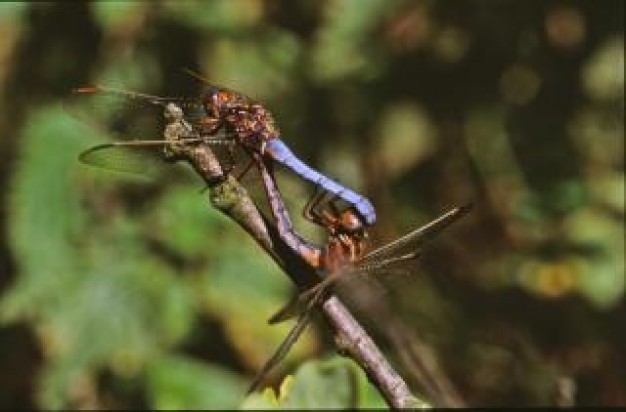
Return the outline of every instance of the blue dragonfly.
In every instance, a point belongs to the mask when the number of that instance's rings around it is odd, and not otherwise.
[[[130,103],[161,108],[172,102],[184,111],[184,117],[193,133],[186,138],[202,140],[203,143],[228,146],[228,162],[233,166],[235,148],[243,149],[248,155],[248,159],[254,155],[259,155],[265,161],[281,164],[300,177],[345,203],[355,211],[355,216],[362,225],[371,226],[376,220],[375,208],[368,199],[312,168],[297,157],[283,141],[271,113],[261,104],[240,93],[222,87],[206,86],[199,97],[189,98],[176,97],[172,98],[155,96],[107,87],[97,86],[75,89],[75,94],[83,100],[126,100],[120,106],[128,107]],[[80,156],[81,160],[86,163],[102,165],[107,153],[122,146],[139,148],[145,146],[164,145],[166,160],[177,160],[168,150],[167,142],[137,140],[113,145],[102,145],[91,148]],[[247,171],[254,162],[250,161],[238,178]],[[188,143],[199,143],[191,139]]]
[[[467,207],[456,208],[430,223],[385,246],[369,252],[367,229],[375,220],[375,211],[369,200],[322,175],[299,160],[275,134],[271,133],[273,121],[263,120],[261,108],[251,108],[247,112],[253,119],[244,118],[237,122],[227,119],[218,127],[216,108],[208,109],[201,98],[168,98],[103,87],[76,89],[76,96],[88,105],[87,122],[95,112],[96,123],[101,123],[100,114],[105,116],[110,127],[125,136],[147,136],[164,136],[160,139],[122,140],[95,146],[83,152],[79,157],[83,162],[111,169],[142,173],[155,159],[144,160],[132,154],[138,149],[160,148],[160,155],[169,161],[177,160],[180,150],[188,151],[190,146],[224,148],[231,158],[234,147],[246,151],[251,165],[244,167],[244,173],[254,162],[261,174],[264,189],[266,190],[278,235],[288,247],[320,275],[305,292],[273,316],[269,321],[274,324],[298,315],[298,322],[255,380],[253,386],[257,386],[263,378],[286,354],[308,324],[313,308],[322,301],[336,282],[351,278],[394,272],[407,272],[407,266],[417,258],[424,243],[467,212]],[[308,220],[325,228],[328,233],[328,241],[321,247],[317,247],[296,233],[285,208],[272,169],[273,163],[281,163],[317,185],[319,192],[310,199],[304,209],[304,215]],[[214,89],[202,94],[221,101],[220,91]],[[337,205],[339,199],[349,206],[340,210]],[[146,123],[152,127],[153,132],[147,131]],[[266,130],[259,127],[260,123],[267,125]],[[143,116],[128,115],[135,111]],[[237,130],[239,122],[245,126]],[[230,158],[233,163],[243,163]],[[253,134],[245,131],[256,130]]]

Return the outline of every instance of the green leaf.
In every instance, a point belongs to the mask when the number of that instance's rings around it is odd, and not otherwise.
[[[142,226],[149,236],[166,246],[187,260],[218,258],[224,233],[237,228],[225,217],[211,207],[208,200],[208,192],[201,193],[201,186],[184,185],[186,186],[177,186],[168,191],[143,218]]]
[[[55,107],[40,111],[33,115],[24,132],[18,161],[12,182],[8,208],[9,220],[9,242],[22,273],[13,290],[4,296],[0,308],[0,314],[4,320],[15,319],[33,313],[36,309],[49,303],[50,291],[59,289],[76,268],[75,251],[85,229],[85,214],[80,205],[80,193],[81,179],[77,155],[87,142],[75,125],[60,108]]]
[[[95,17],[104,30],[108,32],[113,31],[117,28],[128,29],[129,26],[140,25],[147,8],[145,3],[139,2],[117,1],[107,1],[105,2],[96,2],[91,4]]]
[[[251,0],[247,1],[244,7],[238,1],[222,0],[215,0],[210,2],[196,1],[186,1],[182,2],[169,0],[164,2],[162,5],[166,14],[170,17],[178,20],[184,24],[198,30],[208,31],[209,30],[217,30],[227,32],[237,32],[250,28],[259,23],[263,15],[263,3],[258,0]]]
[[[290,289],[289,282],[276,266],[242,230],[224,232],[220,237],[220,255],[215,258],[212,271],[201,279],[201,284],[197,289],[206,308],[212,315],[221,319],[229,339],[239,352],[244,362],[254,369],[260,368],[286,335],[292,326],[289,321],[279,325],[268,325],[267,320],[272,313],[284,304]],[[312,327],[308,329],[293,348],[291,356],[297,357],[311,352],[317,346]]]
[[[347,0],[329,4],[324,23],[319,32],[318,40],[312,53],[313,61],[311,67],[314,76],[321,80],[335,80],[354,75],[367,75],[380,70],[385,60],[372,58],[373,50],[372,43],[366,40],[380,22],[382,17],[396,6],[395,2],[380,0]]]
[[[59,408],[80,382],[88,380],[97,368],[110,367],[116,375],[133,376],[162,348],[174,344],[184,337],[191,327],[194,313],[194,296],[169,268],[142,244],[140,224],[128,216],[122,207],[106,207],[99,220],[94,210],[82,208],[87,180],[76,157],[84,146],[86,137],[62,109],[54,108],[37,112],[25,131],[21,155],[17,165],[9,207],[11,246],[19,263],[20,275],[0,303],[0,315],[5,322],[27,318],[33,321],[42,349],[50,360],[41,377],[38,398],[44,408]],[[92,193],[94,198],[110,200],[102,186]]]
[[[254,394],[248,397],[242,405],[242,409],[271,408],[290,409],[313,409],[326,408],[330,409],[363,408],[387,408],[386,404],[376,389],[368,381],[361,369],[351,360],[336,356],[323,361],[310,361],[301,366],[293,377],[289,376],[282,382],[278,396],[270,387],[261,394]]]
[[[246,383],[239,377],[223,369],[181,356],[173,355],[166,355],[156,359],[150,364],[147,371],[148,393],[150,407],[157,410],[168,409],[233,409],[240,400],[245,390]]]

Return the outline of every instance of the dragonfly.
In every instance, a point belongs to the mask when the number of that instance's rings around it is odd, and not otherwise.
[[[198,98],[167,98],[102,86],[84,87],[73,90],[77,95],[118,96],[133,102],[139,101],[155,106],[164,106],[171,102],[184,111],[184,117],[194,132],[190,139],[216,136],[220,134],[226,138],[205,139],[202,143],[223,145],[230,142],[228,153],[230,162],[235,163],[233,152],[236,145],[250,155],[257,155],[265,160],[283,165],[298,176],[342,200],[355,210],[356,217],[365,225],[373,225],[376,220],[375,208],[368,199],[316,170],[297,157],[282,140],[280,132],[270,111],[261,104],[241,93],[222,87],[206,85]],[[103,152],[119,146],[101,145],[90,149],[81,156],[82,161],[93,164],[101,164]],[[149,141],[136,141],[124,145],[137,147],[163,144]],[[172,145],[168,145],[165,150],[166,160],[176,160],[176,155],[169,149]],[[248,165],[241,175],[247,173]]]
[[[266,376],[284,357],[305,329],[311,318],[312,310],[329,295],[331,286],[342,279],[376,277],[383,274],[398,273],[405,273],[411,269],[406,266],[420,257],[423,245],[471,210],[472,205],[468,204],[454,208],[428,223],[383,246],[371,250],[367,228],[359,218],[356,210],[351,207],[340,209],[336,205],[337,196],[320,191],[309,200],[303,211],[304,216],[311,221],[326,228],[328,237],[326,243],[320,247],[315,247],[297,234],[292,225],[277,188],[271,171],[261,164],[260,168],[279,235],[283,241],[321,275],[320,281],[299,295],[270,318],[269,324],[277,323],[298,316],[296,324],[256,376],[249,389],[249,393],[256,390]]]
[[[151,121],[156,116],[164,120],[152,133],[152,139],[120,140],[101,144],[91,147],[79,154],[79,160],[87,164],[128,173],[137,173],[143,176],[147,169],[151,169],[155,161],[136,149],[159,148],[162,159],[169,162],[181,160],[188,162],[210,190],[211,203],[236,221],[276,260],[276,256],[271,253],[272,247],[263,217],[243,186],[224,169],[220,160],[213,150],[220,146],[232,147],[232,139],[219,138],[215,136],[201,135],[195,131],[191,123],[184,117],[185,113],[181,106],[189,103],[182,99],[176,98],[170,99],[144,94],[122,92],[113,94],[123,96],[126,101],[122,105],[116,98],[112,106],[107,102],[98,101],[103,107],[97,107],[102,113],[90,111],[82,119],[95,129],[108,134],[112,132],[103,124],[108,120],[120,120],[115,118],[128,109],[132,109],[135,103],[159,109],[161,113],[147,113]],[[78,108],[67,102],[69,111]],[[145,107],[140,107],[140,112],[145,113]],[[71,102],[79,105],[87,102]],[[148,129],[141,127],[142,133]],[[76,92],[82,94],[84,89]],[[113,115],[109,112],[113,109]]]

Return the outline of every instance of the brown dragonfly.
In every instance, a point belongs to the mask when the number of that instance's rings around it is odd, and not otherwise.
[[[311,266],[320,273],[321,279],[318,283],[302,293],[271,317],[269,323],[277,323],[298,316],[298,321],[257,375],[250,387],[249,392],[256,390],[266,376],[284,357],[305,329],[311,318],[312,310],[327,297],[333,284],[344,279],[359,278],[410,272],[414,270],[411,265],[420,255],[424,244],[431,240],[443,230],[469,212],[471,204],[453,208],[436,219],[389,243],[370,251],[367,232],[367,228],[358,217],[357,211],[350,207],[340,209],[336,204],[337,197],[322,191],[310,199],[304,209],[304,216],[312,222],[326,228],[328,237],[326,243],[321,247],[316,247],[305,240],[295,232],[274,181],[273,173],[261,164],[260,168],[277,228],[282,240]]]
[[[370,204],[352,197],[353,192],[346,188],[328,188],[327,180],[318,178],[318,192],[308,202],[304,209],[304,218],[325,228],[329,237],[323,247],[317,247],[301,237],[294,229],[275,182],[273,168],[276,158],[250,149],[247,154],[258,167],[279,235],[282,240],[322,276],[320,281],[282,309],[270,319],[270,324],[298,316],[298,321],[276,352],[262,369],[252,385],[251,390],[257,387],[267,373],[282,359],[304,330],[310,319],[313,308],[324,299],[332,285],[339,280],[411,271],[410,264],[418,258],[423,244],[466,213],[470,207],[455,208],[426,225],[384,246],[369,252],[367,229],[372,220],[364,218],[364,210],[374,212]],[[226,147],[226,155],[221,154],[219,166],[227,162],[226,175],[242,162],[234,158],[235,148],[246,147],[224,129],[205,129],[201,127],[206,115],[202,100],[183,98],[170,98],[101,87],[77,89],[79,100],[88,100],[87,123],[95,112],[97,119],[106,119],[109,134],[111,129],[125,138],[132,136],[135,140],[121,140],[92,147],[79,155],[82,162],[110,169],[143,174],[156,159],[146,159],[141,149],[158,148],[160,157],[168,162],[178,160],[192,148],[213,147],[217,149]],[[163,135],[162,139],[135,139],[139,137]],[[258,227],[258,215],[254,215],[255,222],[249,225]],[[152,127],[152,132],[146,132],[146,125]],[[192,163],[197,171],[200,165]],[[220,176],[220,172],[207,174]]]

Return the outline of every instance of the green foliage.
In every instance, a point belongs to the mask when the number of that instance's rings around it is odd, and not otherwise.
[[[578,288],[583,295],[600,308],[605,308],[617,305],[626,290],[626,285],[624,259],[624,231],[613,218],[593,208],[579,210],[568,217],[564,224],[565,236],[574,243],[593,252],[585,259],[576,260],[579,268]]]
[[[218,0],[207,3],[202,1],[192,0],[181,1],[169,0],[164,3],[165,13],[180,21],[184,25],[203,31],[210,31],[214,30],[222,32],[225,34],[235,34],[250,28],[257,24],[262,16],[263,10],[262,3],[258,0],[247,1],[244,8],[240,1]]]
[[[175,355],[165,355],[153,360],[147,369],[146,374],[148,394],[151,401],[150,408],[158,410],[195,409],[234,409],[245,391],[245,381],[240,377],[221,368],[210,366],[194,360]]]
[[[354,77],[359,78],[370,78],[381,72],[384,61],[376,54],[381,52],[375,49],[375,43],[370,40],[378,33],[377,29],[380,22],[392,10],[397,7],[398,3],[382,0],[348,0],[330,4],[327,10],[327,22],[320,32],[318,41],[313,52],[312,76],[324,81],[331,81]]]
[[[36,302],[45,309],[58,303],[49,294],[70,278],[72,272],[76,270],[76,262],[66,258],[73,255],[74,244],[79,241],[86,224],[84,211],[79,204],[79,181],[76,168],[75,155],[84,142],[63,113],[56,108],[38,113],[24,133],[20,166],[16,170],[10,201],[9,212],[12,217],[10,229],[11,242],[14,252],[24,274],[19,281],[20,293],[14,293],[12,298],[3,302],[2,316],[12,318],[33,314],[36,310],[31,302]]]
[[[250,395],[242,405],[242,409],[314,409],[318,408],[327,409],[382,408],[387,407],[384,401],[376,390],[368,381],[364,373],[352,361],[339,357],[335,357],[322,361],[310,361],[299,367],[295,375],[287,377],[281,384],[277,395],[271,388],[267,388],[263,392]]]
[[[118,137],[70,118],[52,98],[60,89],[97,83],[161,95],[194,94],[200,85],[179,70],[188,66],[211,81],[249,94],[270,107],[288,145],[308,163],[371,198],[380,220],[370,234],[374,244],[394,238],[455,204],[475,201],[474,212],[426,250],[415,277],[388,280],[389,296],[406,323],[437,353],[451,378],[475,405],[554,405],[557,379],[571,379],[578,390],[573,399],[582,404],[623,405],[623,330],[615,322],[623,319],[626,289],[624,257],[624,79],[623,2],[459,2],[356,0],[277,2],[257,0],[0,3],[0,90],[1,223],[0,266],[2,276],[0,351],[13,360],[17,345],[37,349],[42,355],[1,366],[0,405],[20,409],[231,408],[241,404],[245,387],[292,325],[267,326],[266,318],[283,304],[292,288],[278,269],[241,228],[212,208],[197,176],[183,176],[171,165],[158,165],[158,179],[149,183],[123,174],[86,167],[77,161],[78,152]],[[270,389],[245,399],[244,408],[266,407],[383,406],[377,392],[349,362],[332,361],[302,365],[295,377],[285,379],[278,396]],[[300,210],[313,188],[278,167],[280,187],[297,228],[305,239],[323,240],[320,229],[304,223]],[[318,330],[310,327],[282,367],[291,369],[321,346]],[[14,330],[26,331],[25,338],[3,339]],[[402,373],[418,382],[406,365],[399,361]],[[152,135],[129,134],[126,138],[159,138]],[[147,173],[149,164],[139,163],[134,168]],[[158,130],[158,116],[147,116]]]
[[[24,275],[1,302],[0,313],[4,322],[27,318],[34,322],[50,362],[43,375],[39,398],[41,405],[51,408],[63,407],[72,389],[99,368],[106,367],[119,376],[134,376],[161,359],[162,353],[187,335],[199,310],[205,308],[228,324],[228,336],[256,368],[285,334],[288,326],[269,328],[263,320],[284,300],[286,282],[275,275],[275,267],[236,226],[227,226],[228,220],[208,207],[208,199],[200,193],[200,187],[177,186],[146,206],[146,213],[138,220],[116,200],[114,190],[121,182],[107,183],[105,177],[81,172],[86,167],[76,162],[76,156],[88,142],[86,136],[63,111],[52,109],[37,114],[25,134],[21,166],[16,174],[10,212],[14,217],[11,227],[14,249]],[[194,276],[185,276],[150,250],[150,242],[156,242],[188,262],[201,262]],[[195,403],[193,391],[188,397],[155,397],[155,405],[190,405]],[[92,193],[93,210],[81,208],[82,188]],[[156,373],[157,388],[177,385]],[[96,192],[91,179],[99,179],[100,189]],[[311,337],[302,340],[311,348]]]
[[[26,8],[26,4],[19,2],[4,2],[0,4],[0,19],[7,21],[16,20],[20,18],[20,14],[23,13]]]

